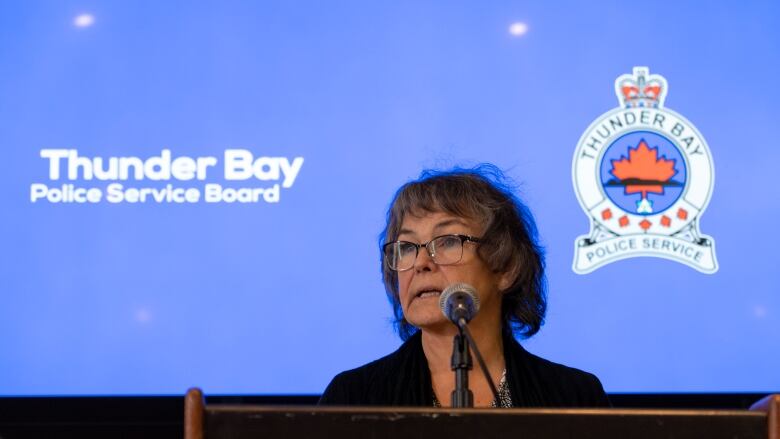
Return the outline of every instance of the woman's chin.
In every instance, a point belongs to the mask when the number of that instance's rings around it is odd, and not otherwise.
[[[415,316],[410,319],[407,317],[407,321],[417,328],[425,332],[434,333],[448,333],[456,331],[455,325],[447,319],[439,311],[439,315],[419,316]]]

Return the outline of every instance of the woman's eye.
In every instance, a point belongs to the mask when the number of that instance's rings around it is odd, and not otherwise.
[[[399,253],[402,257],[407,256],[411,254],[414,254],[416,250],[416,246],[410,243],[399,243]]]
[[[458,246],[460,243],[460,238],[452,236],[443,237],[438,239],[435,245],[442,249],[450,248]]]

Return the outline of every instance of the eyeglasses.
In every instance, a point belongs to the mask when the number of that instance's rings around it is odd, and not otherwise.
[[[463,243],[468,242],[479,243],[482,239],[470,236],[457,234],[450,234],[436,237],[426,243],[419,244],[407,241],[397,241],[386,243],[383,247],[383,252],[385,260],[389,268],[395,271],[405,271],[411,269],[414,265],[420,248],[425,247],[433,262],[439,265],[449,265],[459,263],[463,254]]]

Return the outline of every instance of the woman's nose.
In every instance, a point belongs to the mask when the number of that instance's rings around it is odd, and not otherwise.
[[[431,271],[436,265],[427,248],[423,246],[419,250],[415,261],[414,268],[416,272],[425,271]]]

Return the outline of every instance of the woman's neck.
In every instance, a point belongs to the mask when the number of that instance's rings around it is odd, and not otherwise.
[[[450,394],[454,388],[454,377],[451,367],[451,361],[453,346],[453,338],[458,332],[455,326],[448,323],[446,326],[422,330],[422,344],[431,374],[433,389],[442,405],[449,406]],[[487,365],[490,375],[496,385],[505,368],[504,352],[500,326],[480,324],[479,319],[475,319],[469,326],[472,335]],[[470,388],[474,393],[475,406],[489,406],[493,400],[493,396],[472,350],[472,360],[473,368],[469,373]]]

